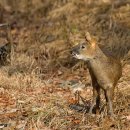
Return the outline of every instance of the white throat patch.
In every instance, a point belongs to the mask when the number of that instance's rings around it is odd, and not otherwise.
[[[79,54],[75,54],[74,56],[76,59],[80,59],[86,61],[90,58],[87,58],[83,55]]]

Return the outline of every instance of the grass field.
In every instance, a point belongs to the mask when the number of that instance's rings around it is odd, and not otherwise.
[[[81,93],[82,96],[85,100],[86,104],[90,105],[92,98],[92,93],[91,80],[87,69],[84,63],[78,62],[74,59],[72,57],[69,52],[70,48],[79,42],[83,38],[83,34],[88,30],[95,38],[104,52],[122,60],[125,57],[129,57],[128,53],[130,49],[130,0],[120,1],[122,0],[81,0],[83,1],[75,0],[29,0],[31,1],[23,0],[19,1],[15,0],[0,0],[0,23],[8,23],[12,26],[10,28],[6,26],[0,28],[0,47],[7,43],[13,43],[14,45],[11,49],[11,59],[10,63],[1,64],[0,71],[0,129],[9,130],[86,130],[130,130],[130,64],[126,64],[123,69],[123,75],[118,84],[115,90],[114,111],[117,116],[117,119],[113,120],[106,115],[106,109],[104,109],[99,116],[94,114],[91,116],[84,111],[80,112],[73,109],[69,106],[76,102],[74,94],[74,90],[82,88]],[[79,108],[84,104],[81,100]],[[104,104],[104,97],[102,97],[102,101]]]

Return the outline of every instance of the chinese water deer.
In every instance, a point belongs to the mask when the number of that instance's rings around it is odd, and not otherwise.
[[[122,67],[120,61],[117,60],[111,57],[106,56],[99,47],[97,43],[93,40],[88,32],[87,32],[85,36],[84,42],[81,43],[72,48],[72,50],[71,52],[74,58],[75,57],[76,59],[80,59],[84,61],[85,61],[88,67],[92,82],[93,90],[93,99],[92,104],[90,108],[89,113],[92,113],[92,111],[95,105],[96,105],[96,111],[99,110],[100,106],[100,89],[103,89],[105,97],[108,107],[108,113],[112,116],[114,116],[113,109],[112,100],[113,102],[114,89],[118,81],[122,74]]]

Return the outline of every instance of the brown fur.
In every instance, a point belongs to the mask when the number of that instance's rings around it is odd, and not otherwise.
[[[114,89],[118,81],[122,74],[122,67],[120,61],[117,60],[111,57],[106,56],[98,46],[98,44],[96,44],[96,40],[95,42],[91,37],[89,33],[87,33],[84,41],[72,49],[72,54],[75,58],[83,60],[87,63],[90,74],[92,80],[93,92],[93,100],[89,113],[92,113],[93,108],[96,103],[96,109],[99,110],[100,100],[100,89],[103,89],[105,95],[106,101],[108,105],[109,110],[109,114],[114,115],[113,111],[113,107],[112,102],[114,93]]]

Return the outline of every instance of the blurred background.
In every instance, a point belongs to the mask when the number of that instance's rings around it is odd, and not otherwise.
[[[22,52],[26,52],[25,51],[31,55],[35,55],[36,60],[40,56],[46,57],[46,55],[40,53],[50,53],[50,58],[53,58],[53,61],[56,61],[55,57],[61,60],[62,64],[66,64],[65,59],[70,60],[67,53],[64,53],[63,51],[69,48],[77,42],[82,36],[85,31],[89,31],[93,35],[95,35],[99,44],[103,49],[107,54],[107,52],[114,56],[118,57],[118,58],[122,57],[127,53],[130,48],[130,9],[129,0],[121,1],[123,0],[81,0],[83,1],[75,0],[53,0],[55,1],[49,0],[20,0],[22,1],[16,0],[11,1],[9,0],[0,0],[0,23],[9,23],[11,26],[11,32],[13,41],[17,46],[16,50]],[[49,52],[50,48],[54,48],[54,52]],[[62,51],[62,53],[63,54],[57,54]],[[39,47],[42,52],[39,52]]]

